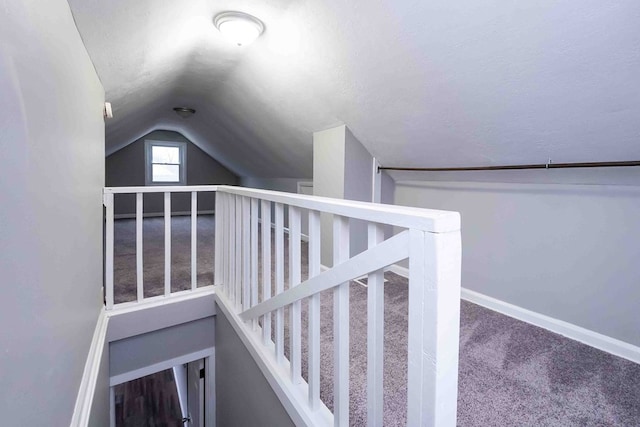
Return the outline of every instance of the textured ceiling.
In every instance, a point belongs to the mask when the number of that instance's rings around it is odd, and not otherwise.
[[[107,153],[111,153],[153,129],[176,129],[240,175],[275,177],[310,177],[312,162],[312,133],[344,122],[384,166],[441,166],[527,163],[620,160],[640,158],[640,2],[636,0],[584,0],[519,2],[506,0],[352,1],[318,0],[219,1],[198,0],[69,0],[79,29],[114,108],[115,118],[107,122]],[[266,31],[253,45],[241,48],[226,42],[212,25],[213,16],[223,10],[239,10],[253,14],[265,22]],[[198,110],[194,117],[183,121],[170,110],[175,106],[188,106]]]

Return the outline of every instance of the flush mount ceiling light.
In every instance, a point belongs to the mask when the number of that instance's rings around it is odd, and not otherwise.
[[[179,116],[184,119],[189,117],[195,114],[196,110],[192,108],[180,107],[176,107],[172,110]]]
[[[216,15],[214,19],[214,24],[219,31],[228,39],[239,46],[244,46],[250,44],[261,35],[265,28],[263,23],[258,19],[246,13],[234,11],[227,11]]]

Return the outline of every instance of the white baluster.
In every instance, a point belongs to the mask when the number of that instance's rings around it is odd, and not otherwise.
[[[321,308],[319,292],[309,298],[309,319],[308,324],[309,332],[308,349],[309,365],[308,380],[309,388],[309,404],[312,410],[317,410],[320,406],[320,312]],[[308,245],[309,251],[309,279],[320,274],[321,256],[321,232],[320,213],[317,211],[309,211],[309,241]]]
[[[335,287],[333,296],[334,302],[334,397],[334,426],[349,426],[349,290],[349,281]],[[333,226],[333,267],[347,260],[350,256],[349,220],[345,217],[334,215]]]
[[[227,198],[229,219],[228,242],[229,240],[228,262],[229,280],[227,286],[227,296],[234,305],[236,300],[235,288],[236,274],[235,275],[236,267],[235,269],[236,259],[236,238],[235,240],[236,232],[235,197],[237,196],[228,194]]]
[[[171,192],[164,192],[164,220],[165,236],[164,243],[165,247],[164,280],[164,295],[169,296],[171,292]]]
[[[283,222],[284,212],[282,203],[275,203],[275,264],[276,274],[275,295],[282,293],[284,289],[284,227]],[[279,364],[284,363],[284,308],[280,308],[276,310],[275,323],[275,342],[276,358]]]
[[[250,277],[250,259],[251,255],[250,228],[250,201],[248,197],[242,197],[242,284],[241,282],[242,290],[242,306],[244,311],[250,308],[250,303],[251,299],[250,292],[251,288]]]
[[[250,262],[250,276],[251,290],[250,292],[251,296],[250,307],[257,305],[258,301],[258,280],[259,282],[258,273],[258,220],[259,212],[258,208],[259,204],[257,199],[252,198],[250,202],[251,204],[250,215],[251,231],[250,229],[251,239]],[[258,319],[253,319],[252,324],[254,330],[256,330],[258,326]]]
[[[289,210],[289,286],[292,288],[300,284],[301,280],[301,216],[300,209],[290,205]],[[291,377],[294,384],[302,383],[301,368],[301,300],[293,303],[290,309],[290,357]]]
[[[367,425],[371,427],[383,426],[383,364],[384,342],[384,273],[381,269],[368,274],[367,287],[367,313],[368,317],[367,324],[367,412]],[[368,223],[368,248],[373,248],[384,240],[384,229],[382,225],[374,223]]]
[[[197,192],[191,192],[191,287],[194,291],[197,287]]]
[[[235,242],[236,240],[235,249],[235,285],[234,287],[236,310],[240,313],[242,305],[242,260],[243,262],[242,253],[242,229],[243,225],[242,220],[242,196],[235,196]]]
[[[139,303],[144,298],[143,283],[143,193],[136,193],[136,271],[137,299]]]
[[[261,204],[262,257],[263,302],[271,297],[271,202],[263,200]],[[271,340],[271,313],[267,313],[263,318],[263,342],[266,346]]]

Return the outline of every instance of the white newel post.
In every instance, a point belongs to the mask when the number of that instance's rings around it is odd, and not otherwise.
[[[440,233],[433,233],[414,230],[410,230],[409,324],[408,343],[408,420],[407,425],[441,427],[456,426],[458,365],[460,301],[461,244],[459,231]]]
[[[215,222],[214,229],[214,285],[221,285],[223,282],[223,224],[224,209],[222,206],[222,200],[224,196],[220,193],[215,195],[214,222]]]
[[[114,302],[114,195],[111,193],[105,193],[103,196],[103,202],[106,209],[105,244],[105,294],[106,310],[112,310]]]
[[[350,282],[345,282],[335,287],[333,291],[334,317],[333,323],[334,335],[334,427],[345,427],[349,425],[349,342]],[[349,219],[343,216],[334,215],[333,223],[333,251],[334,267],[348,260],[350,251],[349,240]]]
[[[384,359],[384,270],[382,269],[368,274],[367,287],[367,427],[379,427],[383,425],[384,385],[383,381]],[[381,224],[368,223],[368,246],[370,250],[384,241],[384,229]]]

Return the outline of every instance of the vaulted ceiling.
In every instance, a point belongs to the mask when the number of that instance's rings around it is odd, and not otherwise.
[[[600,0],[536,1],[484,0],[375,1],[367,0],[270,0],[266,1],[226,0],[69,0],[77,25],[114,109],[115,118],[107,122],[107,155],[154,129],[177,130],[240,175],[275,177],[310,177],[312,161],[312,133],[344,122],[377,159],[385,166],[439,166],[526,163],[620,160],[640,158],[640,3],[636,0],[604,1]],[[224,10],[241,10],[262,19],[267,31],[251,46],[238,47],[223,39],[212,23],[213,16]],[[176,106],[194,107],[198,112],[189,119],[179,119],[171,109]]]

